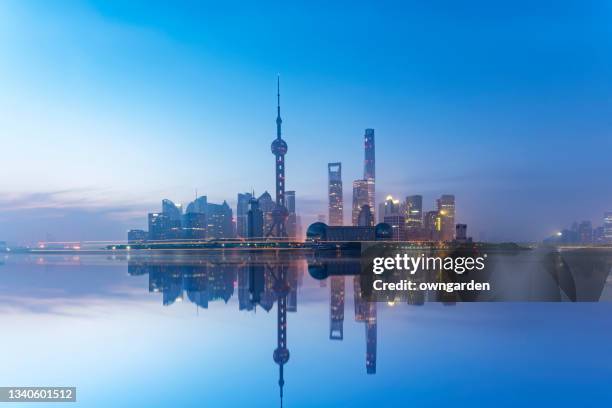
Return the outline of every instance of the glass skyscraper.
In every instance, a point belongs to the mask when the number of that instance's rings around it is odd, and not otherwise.
[[[341,163],[328,163],[328,186],[329,208],[329,224],[333,226],[339,226],[343,225],[343,193],[342,186]]]

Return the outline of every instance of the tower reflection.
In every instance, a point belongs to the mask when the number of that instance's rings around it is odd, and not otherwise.
[[[148,275],[148,290],[152,293],[161,293],[163,306],[186,300],[206,310],[211,302],[221,301],[227,304],[237,292],[238,310],[256,312],[258,308],[270,313],[276,303],[276,346],[272,354],[273,360],[278,366],[278,380],[280,403],[282,407],[285,390],[285,365],[289,362],[290,354],[287,337],[287,314],[298,310],[298,287],[302,286],[304,271],[312,260],[303,254],[287,255],[256,253],[233,253],[229,252],[196,256],[167,256],[155,255],[130,257],[128,264],[129,275]],[[365,301],[361,296],[359,276],[353,276],[355,321],[364,323],[366,344],[366,373],[372,374],[376,373],[377,322],[376,303]],[[329,317],[329,340],[343,341],[344,331],[346,275],[354,275],[354,266],[345,266],[344,274],[329,278]],[[314,287],[322,287],[315,283]]]

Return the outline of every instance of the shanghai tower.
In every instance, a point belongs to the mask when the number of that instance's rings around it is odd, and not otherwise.
[[[364,179],[367,185],[367,190],[368,204],[370,208],[374,217],[376,205],[375,201],[375,132],[373,128],[365,129],[364,142]],[[379,215],[380,222],[382,222],[382,215]]]
[[[276,120],[277,136],[271,145],[271,151],[275,158],[276,192],[276,206],[272,214],[273,222],[266,236],[274,234],[277,238],[287,236],[285,228],[288,212],[285,203],[285,161],[284,157],[288,150],[287,143],[281,138],[281,128],[282,120],[280,114],[280,80],[277,76],[277,116]]]

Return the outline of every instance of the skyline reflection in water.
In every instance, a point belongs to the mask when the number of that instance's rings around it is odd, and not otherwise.
[[[611,342],[611,304],[451,304],[425,304],[421,306],[367,302],[361,299],[358,276],[333,276],[323,280],[313,279],[308,272],[308,260],[304,255],[230,254],[209,255],[104,257],[100,256],[10,256],[0,266],[0,305],[4,327],[11,327],[4,335],[5,349],[13,351],[6,359],[0,385],[76,385],[79,389],[79,406],[278,406],[282,395],[284,406],[394,406],[412,403],[433,406],[449,401],[487,406],[507,406],[536,401],[566,406],[582,403],[605,406],[611,401],[605,378],[612,373],[610,358],[594,346]]]

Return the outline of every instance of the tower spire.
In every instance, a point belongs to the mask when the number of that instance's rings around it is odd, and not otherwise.
[[[281,139],[281,127],[282,121],[280,113],[280,74],[278,74],[277,77],[277,116],[276,120],[277,126],[277,139]]]

